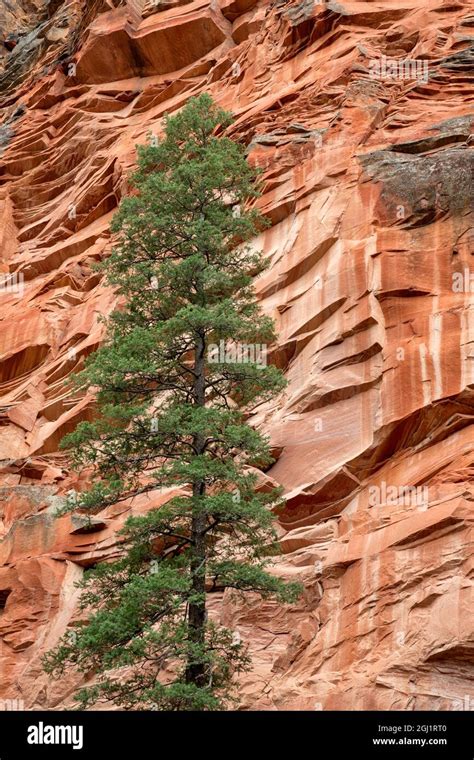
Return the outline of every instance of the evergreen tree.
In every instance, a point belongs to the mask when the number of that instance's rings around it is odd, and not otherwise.
[[[276,548],[273,511],[281,505],[281,492],[258,493],[253,466],[264,467],[272,463],[267,440],[245,422],[249,410],[284,388],[282,373],[257,352],[275,339],[273,322],[259,311],[251,281],[268,263],[248,244],[265,222],[251,202],[257,197],[256,172],[246,163],[244,147],[219,134],[231,123],[231,115],[218,108],[207,94],[190,100],[178,115],[165,119],[164,137],[157,144],[139,148],[137,169],[131,180],[134,193],[123,200],[111,226],[117,242],[111,256],[101,265],[120,298],[120,306],[107,321],[106,342],[88,360],[78,379],[79,386],[97,390],[97,415],[94,422],[82,422],[64,441],[78,467],[94,467],[95,483],[66,508],[93,514],[122,500],[159,489],[182,489],[162,506],[138,517],[129,517],[120,535],[124,555],[85,573],[81,601],[85,623],[66,634],[44,660],[45,670],[57,677],[69,666],[95,679],[76,695],[82,708],[107,699],[125,709],[221,709],[229,704],[235,674],[250,667],[246,646],[207,617],[206,594],[215,589],[251,591],[289,603],[299,596],[299,586],[282,582],[266,568]]]

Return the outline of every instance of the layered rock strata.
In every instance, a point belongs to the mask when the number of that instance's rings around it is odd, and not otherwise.
[[[254,667],[241,683],[242,707],[258,709],[470,709],[474,703],[473,543],[474,489],[473,415],[474,407],[473,111],[474,14],[470,1],[287,2],[283,0],[105,1],[12,0],[0,2],[0,630],[1,700],[21,699],[28,709],[69,707],[76,680],[50,681],[41,671],[40,657],[77,618],[77,582],[85,567],[118,555],[115,533],[127,516],[160,505],[168,494],[160,494],[103,512],[87,527],[78,516],[57,518],[53,514],[68,492],[84,485],[57,447],[64,434],[93,412],[91,398],[79,397],[67,381],[104,335],[100,317],[113,309],[114,298],[92,266],[110,251],[109,221],[127,187],[127,175],[135,160],[135,146],[160,133],[163,114],[175,112],[193,95],[206,91],[237,117],[228,134],[246,144],[250,161],[263,168],[264,192],[259,204],[273,224],[255,242],[271,259],[271,268],[255,282],[264,310],[275,318],[279,337],[268,358],[284,369],[290,385],[274,402],[254,410],[252,421],[270,436],[277,460],[265,477],[285,486],[286,507],[279,520],[282,551],[274,572],[305,582],[305,597],[290,610],[250,597],[241,602],[216,592],[210,600],[213,614],[250,642]],[[16,39],[11,51],[3,43],[9,34]]]

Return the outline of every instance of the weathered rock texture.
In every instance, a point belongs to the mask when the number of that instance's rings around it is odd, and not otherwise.
[[[2,460],[0,500],[0,698],[22,698],[29,709],[70,705],[73,679],[51,684],[41,670],[40,657],[75,619],[76,581],[87,566],[117,554],[114,533],[130,511],[139,512],[163,502],[165,494],[100,514],[89,530],[78,517],[53,517],[65,493],[82,485],[57,447],[62,436],[91,411],[91,399],[78,398],[65,381],[101,339],[100,315],[111,311],[113,298],[91,266],[110,250],[109,221],[126,187],[135,145],[160,132],[161,117],[205,89],[237,116],[229,134],[248,145],[249,159],[264,168],[265,192],[260,205],[273,224],[257,242],[272,259],[271,269],[255,283],[264,308],[276,319],[279,339],[271,358],[285,369],[290,386],[273,404],[256,410],[253,421],[270,434],[278,460],[267,475],[285,487],[288,503],[281,519],[282,551],[275,572],[306,582],[305,600],[289,611],[251,597],[244,603],[213,594],[213,613],[251,642],[255,670],[241,682],[243,706],[261,709],[459,709],[474,704],[474,629],[472,607],[474,484],[474,309],[468,274],[474,274],[472,118],[474,18],[471,1],[423,0],[325,3],[254,0],[84,1],[0,0],[1,33],[20,33],[18,45],[0,56],[0,269],[6,285],[0,293],[0,456]],[[375,79],[371,66],[381,58],[418,61],[425,77]],[[464,287],[453,290],[453,273],[461,273]]]

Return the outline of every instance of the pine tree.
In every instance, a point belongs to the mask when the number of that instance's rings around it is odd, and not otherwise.
[[[190,100],[177,116],[165,118],[163,139],[138,149],[138,166],[130,181],[134,192],[123,200],[111,226],[117,244],[101,267],[119,296],[120,307],[108,318],[105,344],[90,357],[77,379],[79,386],[97,391],[97,414],[94,422],[82,422],[64,441],[77,467],[94,467],[94,484],[66,508],[93,514],[112,504],[158,489],[170,489],[170,500],[142,516],[129,517],[119,535],[123,552],[119,560],[97,566],[81,581],[84,624],[68,632],[44,659],[45,670],[57,678],[70,666],[94,679],[75,696],[84,708],[106,699],[125,709],[222,709],[232,703],[235,675],[251,667],[246,645],[207,616],[206,597],[213,590],[253,591],[286,604],[300,595],[299,585],[284,583],[267,568],[277,547],[273,513],[281,506],[281,491],[259,492],[254,468],[271,465],[268,440],[246,423],[249,410],[282,390],[285,384],[281,371],[266,362],[265,347],[275,340],[273,321],[260,312],[251,280],[269,264],[249,243],[266,222],[254,206],[258,176],[246,161],[244,147],[221,134],[233,120],[205,94]]]

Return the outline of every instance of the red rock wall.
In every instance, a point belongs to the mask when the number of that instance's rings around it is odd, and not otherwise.
[[[248,144],[250,160],[264,168],[265,192],[260,204],[274,224],[255,242],[273,259],[271,269],[255,283],[264,307],[276,320],[280,340],[271,357],[285,370],[290,386],[274,403],[256,411],[254,421],[270,435],[279,459],[267,475],[285,486],[288,504],[281,519],[282,551],[276,572],[306,581],[305,600],[289,611],[252,597],[240,604],[217,593],[211,597],[213,613],[251,642],[255,669],[240,686],[244,706],[262,709],[469,709],[473,704],[474,629],[472,612],[474,307],[468,274],[473,274],[473,9],[469,0],[334,2],[246,0],[47,2],[0,2],[0,33],[21,32],[17,47],[0,52],[0,384],[0,699],[22,699],[27,708],[69,706],[74,678],[51,684],[41,670],[40,657],[75,619],[76,581],[86,566],[116,554],[114,532],[128,514],[158,505],[166,495],[107,511],[86,534],[79,518],[54,518],[55,507],[81,482],[57,449],[61,437],[90,412],[90,399],[78,398],[65,381],[101,339],[99,316],[110,311],[114,300],[90,266],[110,249],[109,221],[125,189],[135,145],[160,132],[160,119],[205,89],[237,116],[230,133]],[[386,61],[417,61],[419,68],[375,76],[382,55]]]

